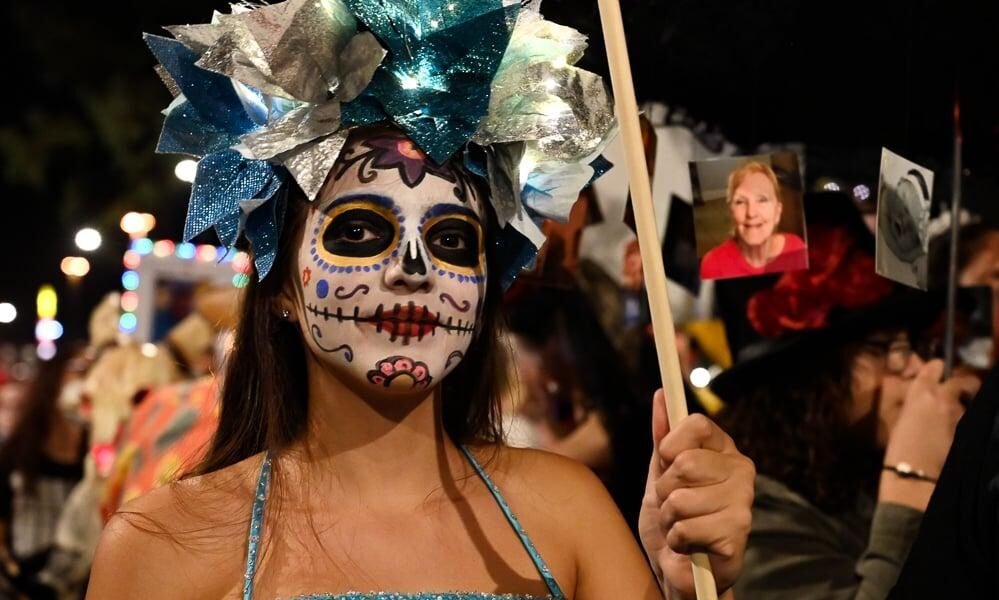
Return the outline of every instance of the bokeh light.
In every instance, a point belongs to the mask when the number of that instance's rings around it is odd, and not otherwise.
[[[90,263],[86,258],[80,257],[66,257],[61,260],[60,267],[62,272],[69,277],[74,277],[79,278],[88,274],[90,270]]]
[[[175,255],[179,258],[187,260],[193,259],[195,257],[197,250],[195,245],[188,242],[177,245],[176,248]]]
[[[95,229],[87,227],[82,229],[77,232],[74,239],[77,246],[80,250],[87,252],[91,252],[100,248],[102,241],[102,235]]]
[[[161,240],[154,243],[153,248],[153,255],[162,258],[170,257],[175,251],[175,244],[169,240]]]
[[[125,333],[133,333],[137,327],[137,318],[135,314],[130,312],[127,312],[122,314],[119,320],[119,330]]]
[[[52,319],[41,319],[36,323],[35,332],[35,337],[40,341],[55,341],[62,337],[64,330],[62,325],[59,321]]]
[[[137,270],[141,264],[141,255],[137,252],[133,250],[129,250],[125,252],[123,259],[123,263],[126,268],[130,270]]]
[[[232,281],[234,287],[238,288],[242,288],[246,287],[249,283],[250,279],[249,275],[244,273],[238,273],[233,276]]]
[[[8,302],[0,303],[0,323],[7,324],[13,322],[17,317],[17,311],[15,306]]]
[[[180,180],[187,183],[193,183],[196,177],[198,164],[197,162],[191,159],[185,159],[178,162],[174,170],[175,176]]]
[[[704,388],[708,386],[712,378],[710,371],[708,369],[701,367],[696,367],[690,373],[689,378],[691,385],[697,388]]]
[[[137,292],[132,291],[128,291],[121,294],[120,303],[121,309],[126,312],[134,312],[138,309],[139,299]]]
[[[140,281],[139,273],[130,270],[123,273],[122,278],[122,286],[125,290],[132,291],[138,289]]]
[[[153,252],[154,244],[152,240],[147,238],[142,238],[134,241],[131,245],[131,249],[133,250],[141,256],[147,255]]]

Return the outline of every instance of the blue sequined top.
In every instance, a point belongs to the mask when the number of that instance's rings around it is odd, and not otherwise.
[[[384,592],[349,592],[342,594],[314,594],[296,597],[291,600],[565,600],[565,596],[551,572],[496,486],[467,449],[463,446],[459,448],[488,488],[521,541],[549,590],[550,594],[545,596],[467,592],[426,592],[411,594]],[[243,600],[252,600],[254,583],[271,467],[271,456],[265,454],[258,480],[252,511],[247,548],[247,558],[243,591]]]

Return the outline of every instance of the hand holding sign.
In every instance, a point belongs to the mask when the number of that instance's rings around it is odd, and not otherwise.
[[[751,519],[755,472],[752,462],[737,451],[730,437],[704,415],[694,415],[682,420],[671,431],[666,419],[664,394],[661,389],[653,399],[653,450],[639,524],[642,543],[661,583],[670,587],[670,598],[693,598],[695,594],[690,554],[695,550],[708,555],[718,589],[722,591],[730,587],[741,570]]]

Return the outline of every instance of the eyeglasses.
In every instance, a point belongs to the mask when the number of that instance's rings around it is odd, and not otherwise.
[[[884,358],[885,371],[890,374],[899,374],[903,373],[911,361],[913,354],[926,355],[914,348],[908,339],[897,338],[889,340],[868,339],[861,343],[865,351]]]

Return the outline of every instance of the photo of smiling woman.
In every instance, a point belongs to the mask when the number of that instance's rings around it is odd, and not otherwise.
[[[782,229],[785,206],[781,184],[773,167],[766,161],[755,159],[739,159],[738,166],[728,174],[725,196],[727,231],[722,242],[715,245],[702,256],[700,278],[707,280],[750,276],[804,269],[808,266],[807,246],[802,236]],[[703,237],[717,237],[718,226],[725,227],[716,215],[722,210],[717,207],[720,202],[713,202],[715,210],[715,222],[706,227],[703,215],[709,207],[700,206],[702,216],[698,223],[697,231],[699,248]],[[695,169],[706,163],[691,164],[695,186],[710,187],[710,183],[697,176]],[[800,196],[796,207],[800,216]]]

